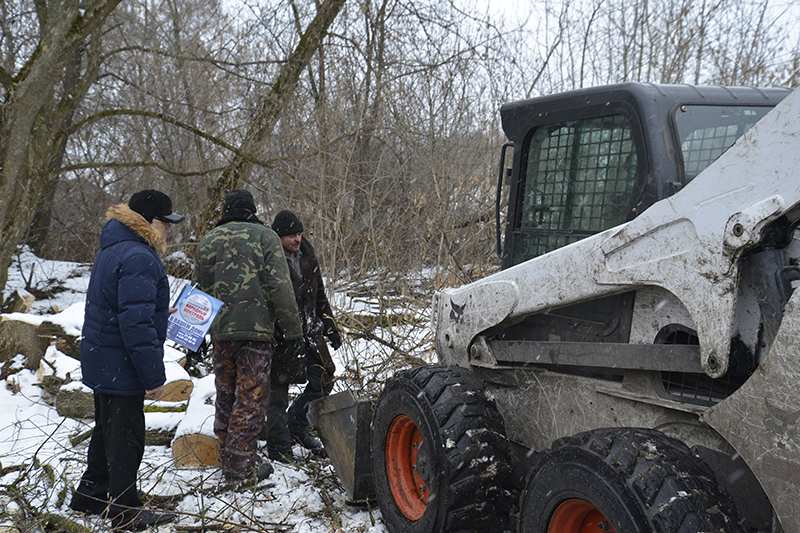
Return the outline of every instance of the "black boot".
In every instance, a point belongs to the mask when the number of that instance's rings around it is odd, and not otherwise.
[[[270,460],[279,462],[287,464],[295,464],[300,462],[300,460],[293,452],[291,447],[283,449],[277,450],[269,450],[268,454],[270,459]]]
[[[235,483],[243,481],[254,481],[256,483],[268,478],[273,472],[274,468],[270,462],[266,461],[257,454],[253,459],[253,466],[250,472],[238,472],[227,469],[223,469],[224,471],[223,476],[225,481],[229,483]]]
[[[82,480],[72,497],[69,506],[72,510],[86,514],[93,515],[102,515],[105,519],[108,509],[108,495],[98,488],[97,484],[90,481]]]
[[[319,457],[325,457],[326,453],[322,442],[310,433],[307,428],[297,431],[292,431],[291,436],[293,440]]]

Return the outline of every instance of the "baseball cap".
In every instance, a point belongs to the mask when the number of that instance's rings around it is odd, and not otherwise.
[[[149,223],[154,219],[158,219],[166,223],[175,224],[182,222],[186,217],[172,212],[172,202],[170,198],[162,192],[155,190],[149,189],[135,193],[131,198],[128,205],[134,211],[142,215]]]

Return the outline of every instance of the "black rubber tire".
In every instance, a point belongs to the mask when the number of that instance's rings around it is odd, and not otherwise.
[[[372,437],[372,471],[377,500],[387,529],[392,533],[487,532],[509,531],[510,514],[515,502],[515,495],[511,489],[510,445],[505,433],[503,421],[494,404],[485,394],[482,382],[467,370],[454,366],[425,366],[399,372],[387,381],[377,403],[373,418]],[[428,499],[422,515],[413,520],[403,514],[393,495],[387,471],[387,439],[391,425],[399,417],[410,417],[422,437],[418,472],[427,483]]]
[[[669,533],[743,533],[732,498],[717,482],[711,469],[690,451],[686,445],[655,430],[627,428],[612,428],[586,432],[556,441],[530,474],[523,494],[519,532],[524,533],[547,533],[554,511],[566,500],[577,499],[589,503],[602,513],[616,532]]]

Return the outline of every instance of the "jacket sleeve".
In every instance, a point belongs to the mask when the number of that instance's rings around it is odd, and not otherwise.
[[[119,325],[123,342],[134,366],[146,389],[153,389],[165,383],[166,379],[163,358],[163,342],[159,337],[156,321],[158,315],[156,307],[158,285],[160,278],[160,270],[154,261],[161,261],[150,254],[140,253],[134,255],[120,265],[118,281],[118,293]]]
[[[268,271],[267,282],[267,290],[275,313],[276,323],[282,332],[286,340],[298,339],[303,337],[302,325],[291,280],[288,264],[279,239],[273,231],[269,229],[264,243],[265,265]]]
[[[326,295],[324,283],[318,263],[315,266],[314,274],[317,289],[316,294],[316,315],[322,322],[324,326],[323,334],[327,335],[333,331],[338,331],[333,316],[333,312]]]
[[[191,281],[192,283],[197,285],[199,289],[205,292],[209,292],[208,284],[205,279],[202,263],[202,258],[201,253],[203,242],[203,240],[197,248],[195,258]]]

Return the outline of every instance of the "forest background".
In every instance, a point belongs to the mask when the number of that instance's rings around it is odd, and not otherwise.
[[[223,195],[234,186],[253,192],[261,219],[269,223],[278,211],[289,208],[300,215],[321,260],[337,318],[346,337],[339,379],[346,385],[374,395],[393,368],[433,360],[427,312],[433,290],[477,279],[499,267],[495,246],[495,200],[499,150],[505,139],[499,124],[499,107],[505,102],[577,88],[627,81],[797,87],[800,82],[800,0],[519,0],[492,6],[485,0],[0,0],[0,287],[23,287],[37,298],[36,313],[55,313],[74,283],[80,285],[95,256],[106,209],[146,187],[165,191],[188,221],[172,228],[165,263],[174,280],[189,278],[196,243],[218,218]],[[299,493],[285,478],[310,483],[307,469],[285,470],[273,492]],[[216,505],[241,512],[223,496],[214,495],[208,507],[186,503],[195,515],[212,515]],[[383,531],[366,512],[341,511],[345,520],[357,516],[365,526],[352,531]],[[331,520],[315,518],[297,532],[328,531]],[[158,480],[171,462],[156,454],[157,468],[144,470]],[[47,263],[69,262],[69,276],[51,275]],[[277,498],[270,506],[295,514],[295,504]],[[26,490],[35,498],[38,478],[31,475]],[[80,471],[73,467],[60,489],[76,479]],[[53,490],[43,483],[46,502]],[[36,405],[49,418],[53,410]],[[317,499],[318,486],[306,492]]]
[[[359,287],[373,297],[427,302],[433,289],[467,282],[497,268],[494,220],[498,150],[505,139],[499,126],[499,107],[504,102],[571,89],[625,81],[795,87],[800,81],[799,2],[779,4],[765,0],[535,0],[510,4],[500,13],[475,0],[0,0],[0,281],[5,286],[8,270],[25,244],[41,258],[90,263],[95,255],[106,208],[147,187],[165,191],[188,221],[171,229],[167,269],[176,277],[188,277],[196,243],[218,217],[222,197],[235,186],[254,192],[260,216],[268,224],[279,210],[290,208],[303,218],[307,238],[315,245],[330,283]],[[353,319],[347,332],[368,334],[369,326]],[[40,298],[57,287],[32,285],[28,290]]]

